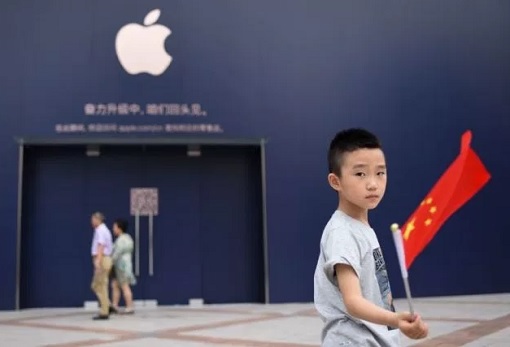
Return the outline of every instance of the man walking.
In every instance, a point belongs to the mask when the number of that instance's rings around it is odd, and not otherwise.
[[[109,274],[112,267],[112,261],[111,257],[112,249],[112,236],[110,231],[104,223],[104,214],[97,212],[91,216],[91,222],[94,232],[91,251],[94,268],[94,274],[91,287],[98,298],[100,305],[100,313],[92,319],[97,320],[104,320],[109,319],[110,302],[108,292],[108,286]]]

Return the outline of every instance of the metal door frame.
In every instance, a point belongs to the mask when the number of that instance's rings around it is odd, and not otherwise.
[[[16,280],[15,309],[20,310],[21,263],[22,218],[23,198],[24,155],[25,147],[40,146],[69,146],[108,145],[121,146],[144,145],[148,146],[155,145],[209,145],[232,146],[253,146],[260,147],[262,211],[263,252],[264,272],[264,301],[267,305],[270,301],[269,266],[267,221],[267,203],[266,156],[266,145],[268,141],[266,138],[249,139],[245,138],[156,138],[75,138],[71,137],[59,138],[30,138],[16,138],[18,145],[18,168],[17,207],[16,253]]]

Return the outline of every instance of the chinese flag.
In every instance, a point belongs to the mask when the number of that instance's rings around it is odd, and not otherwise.
[[[440,178],[402,228],[406,265],[408,269],[416,258],[433,238],[445,221],[480,190],[489,180],[491,176],[477,155],[470,147],[472,135],[468,129],[462,136],[460,153]]]

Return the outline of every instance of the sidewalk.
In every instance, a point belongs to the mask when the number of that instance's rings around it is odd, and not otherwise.
[[[107,321],[92,321],[91,317],[96,313],[80,309],[56,309],[26,310],[18,312],[0,312],[0,327],[1,345],[9,347],[54,346],[83,346],[128,347],[141,346],[158,347],[162,346],[201,347],[209,346],[256,347],[269,346],[280,347],[319,346],[321,323],[311,304],[246,305],[214,305],[201,308],[177,307],[160,307],[153,309],[139,309],[134,316],[113,316]],[[404,346],[440,346],[497,347],[510,346],[510,294],[460,297],[446,297],[415,300],[415,308],[429,324],[431,334],[427,340],[417,341],[404,340]],[[396,303],[397,308],[406,309],[406,302],[399,299]]]

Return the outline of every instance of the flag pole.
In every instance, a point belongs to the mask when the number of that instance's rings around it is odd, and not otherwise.
[[[398,224],[396,223],[391,225],[391,229],[396,249],[401,271],[402,276],[404,284],[406,295],[411,315],[414,315],[414,311],[409,283],[405,257],[404,247],[403,243],[402,234]]]

